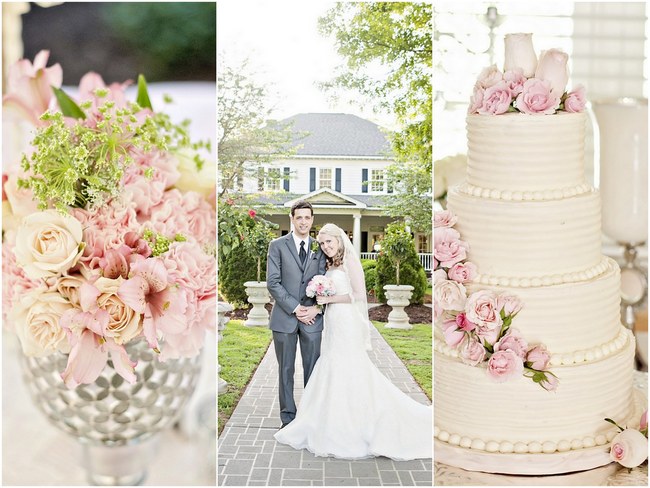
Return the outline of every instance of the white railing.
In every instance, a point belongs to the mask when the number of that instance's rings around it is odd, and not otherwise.
[[[432,271],[432,253],[418,253],[418,256],[422,265],[424,269],[428,272]],[[361,259],[376,260],[378,255],[377,253],[371,252],[363,252],[359,254]]]

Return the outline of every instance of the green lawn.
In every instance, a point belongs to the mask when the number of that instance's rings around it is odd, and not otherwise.
[[[412,329],[408,330],[402,329],[390,329],[386,328],[384,323],[380,322],[373,322],[376,328],[406,366],[417,382],[431,400],[432,398],[432,329],[431,324],[414,324]]]
[[[218,433],[220,434],[228,419],[231,415],[252,376],[267,350],[272,338],[272,333],[267,327],[246,327],[241,320],[233,320],[228,323],[222,332],[223,338],[218,345],[218,360],[221,367],[220,377],[228,383],[227,391],[218,396],[218,415],[219,419]]]

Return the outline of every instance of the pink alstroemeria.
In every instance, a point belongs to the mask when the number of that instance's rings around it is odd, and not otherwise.
[[[168,282],[168,272],[162,260],[153,258],[140,261],[132,265],[131,269],[133,276],[124,282],[118,290],[118,297],[136,312],[144,314],[143,331],[149,346],[159,351],[158,333],[167,334],[176,334],[185,329],[187,301],[186,295],[179,292],[178,287]]]
[[[49,51],[43,50],[36,55],[33,65],[28,59],[22,59],[10,67],[7,82],[7,92],[3,99],[3,106],[17,108],[28,121],[36,126],[44,125],[44,122],[39,120],[40,116],[47,111],[54,96],[52,86],[60,88],[62,81],[62,68],[58,63],[48,68],[46,66],[49,56]]]

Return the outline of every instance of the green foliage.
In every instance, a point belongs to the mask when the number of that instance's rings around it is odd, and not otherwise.
[[[364,274],[366,289],[367,292],[371,292],[375,287],[377,274],[376,269],[377,264],[376,260],[362,260],[361,262]]]
[[[417,257],[411,233],[407,231],[403,223],[391,223],[386,227],[384,237],[381,242],[381,247],[382,251],[391,261],[395,265],[396,273],[396,284],[401,284],[400,279],[400,266],[402,262],[406,260],[409,256],[413,254]]]
[[[224,64],[218,70],[218,152],[220,187],[221,191],[219,196],[223,197],[234,190],[238,181],[242,181],[244,177],[256,177],[262,166],[287,157],[296,152],[292,147],[293,135],[290,126],[282,125],[269,120],[270,112],[267,87],[252,80],[246,61],[240,66],[231,67]],[[277,170],[275,173],[269,172],[269,177],[281,177]]]
[[[255,281],[257,277],[256,268],[257,263],[255,258],[251,256],[244,250],[243,246],[239,246],[233,250],[219,261],[219,275],[218,279],[219,293],[224,299],[235,306],[244,306],[247,302],[247,296],[244,283],[248,281]],[[265,279],[265,269],[263,269],[262,280]]]
[[[64,116],[79,119],[85,119],[86,117],[84,113],[76,103],[62,90],[52,85],[51,87],[56,98],[59,106]]]
[[[391,166],[388,177],[389,184],[398,190],[390,196],[387,212],[391,216],[407,218],[412,228],[419,232],[431,233],[432,153],[432,32],[432,7],[431,3],[393,2],[339,2],[319,21],[322,34],[335,36],[338,53],[345,58],[346,63],[331,82],[323,84],[324,88],[352,90],[364,96],[360,103],[373,106],[376,111],[389,111],[395,115],[399,130],[391,134],[393,150],[397,163]],[[378,64],[387,68],[388,75],[374,76]]]
[[[261,281],[262,271],[262,264],[266,265],[266,258],[268,251],[268,247],[270,243],[276,236],[269,226],[264,221],[256,219],[254,225],[249,229],[242,242],[242,246],[246,253],[256,261],[257,281]]]
[[[222,332],[223,338],[219,343],[218,350],[218,361],[221,368],[220,377],[228,383],[226,392],[218,394],[218,400],[219,424],[218,431],[221,432],[232,413],[268,348],[272,338],[272,333],[268,328],[244,326],[242,321],[230,321]]]
[[[144,75],[140,74],[138,77],[138,89],[137,96],[136,100],[139,106],[143,108],[147,108],[153,110],[153,108],[148,94],[148,90],[146,82]]]
[[[426,394],[431,401],[432,398],[432,329],[431,324],[415,324],[412,329],[389,329],[384,326],[385,324],[378,322],[373,323],[382,336],[388,343],[400,359],[405,365],[416,381]]]
[[[408,258],[401,264],[400,273],[400,281],[402,285],[410,285],[414,287],[410,304],[422,304],[427,286],[426,272],[420,263],[419,259],[416,255]],[[377,299],[384,304],[386,300],[385,292],[382,287],[389,284],[396,284],[396,269],[393,263],[387,258],[385,254],[380,253],[376,270],[377,275],[376,279],[375,292]]]

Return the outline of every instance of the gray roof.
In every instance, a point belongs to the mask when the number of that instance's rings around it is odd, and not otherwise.
[[[292,129],[299,136],[294,139],[294,143],[302,146],[296,151],[299,156],[325,156],[390,157],[390,143],[385,132],[376,124],[354,115],[339,113],[304,113],[293,116],[281,121],[281,123],[293,123]],[[301,133],[309,133],[304,137],[299,137]]]
[[[254,200],[262,204],[271,204],[280,206],[287,202],[303,196],[305,194],[281,192],[271,192],[267,193],[247,194],[247,196],[254,198]],[[386,195],[371,195],[364,194],[360,195],[346,195],[349,197],[364,203],[369,207],[381,207],[386,204],[388,196]]]

